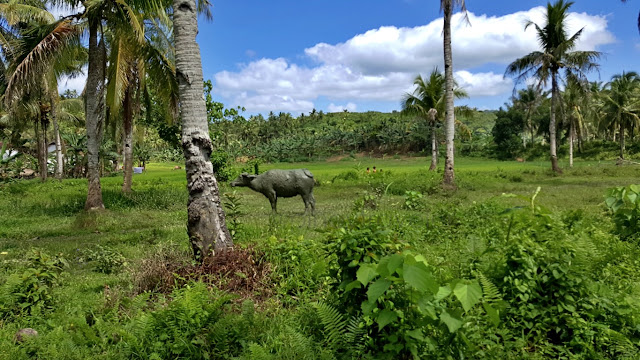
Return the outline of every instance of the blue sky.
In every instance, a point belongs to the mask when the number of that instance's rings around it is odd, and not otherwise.
[[[200,32],[198,38],[202,53],[204,77],[214,81],[214,97],[228,106],[245,106],[248,114],[275,112],[307,113],[314,108],[327,112],[348,109],[352,111],[389,111],[397,109],[403,92],[411,91],[412,80],[417,73],[427,74],[436,66],[442,67],[442,20],[438,1],[398,0],[269,0],[214,0],[213,21],[199,20]],[[545,1],[503,0],[482,1],[467,0],[471,25],[466,25],[458,16],[453,18],[454,68],[458,82],[470,93],[470,98],[456,102],[484,109],[496,109],[512,95],[513,83],[503,77],[506,64],[538,47],[533,32],[524,33],[524,23],[528,18],[542,25]],[[613,74],[631,70],[639,70],[640,40],[636,25],[640,1],[630,1],[624,4],[616,0],[577,0],[571,9],[570,24],[573,31],[585,27],[579,49],[603,51],[600,74],[590,74],[593,80],[608,81]]]

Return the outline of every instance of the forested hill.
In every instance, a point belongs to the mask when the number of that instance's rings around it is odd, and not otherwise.
[[[259,115],[246,118],[234,112],[218,118],[211,116],[210,127],[212,136],[220,149],[235,157],[243,156],[258,157],[266,161],[301,161],[354,152],[361,152],[392,155],[423,152],[428,146],[431,134],[427,121],[421,117],[405,116],[396,111],[390,113],[374,112],[349,112],[327,113],[312,111],[311,113],[294,116],[288,113],[270,114],[266,117]],[[483,137],[491,134],[496,117],[491,111],[469,110],[465,116],[459,116],[458,136],[462,142],[478,137]],[[444,140],[443,130],[440,122],[436,129],[438,139]]]

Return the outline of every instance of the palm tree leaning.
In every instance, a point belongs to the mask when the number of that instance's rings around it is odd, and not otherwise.
[[[217,180],[214,175],[210,157],[212,150],[212,143],[209,136],[205,101],[203,97],[203,81],[200,51],[195,39],[198,31],[196,1],[192,0],[173,0],[173,21],[175,45],[175,58],[182,125],[182,139],[189,196],[188,203],[188,217],[187,230],[195,258],[201,261],[216,252],[232,246],[233,242],[226,225],[225,215],[221,205]]]
[[[531,76],[537,78],[539,88],[548,84],[549,78],[551,82],[551,108],[549,129],[550,141],[550,157],[552,170],[557,173],[561,173],[557,157],[557,131],[556,115],[559,95],[558,78],[560,70],[564,69],[567,76],[571,75],[583,80],[586,72],[597,69],[598,65],[595,61],[602,55],[596,51],[572,51],[575,47],[583,29],[569,37],[567,33],[567,24],[568,10],[573,3],[562,0],[558,0],[555,4],[547,3],[546,24],[540,26],[528,20],[525,29],[534,25],[542,51],[535,51],[513,62],[507,67],[505,75],[516,76],[516,86]]]
[[[606,90],[602,93],[603,109],[605,114],[608,114],[608,123],[613,127],[617,126],[619,130],[620,154],[620,158],[624,160],[625,144],[625,129],[631,132],[640,125],[640,75],[635,72],[624,72],[613,76],[611,81],[605,86]]]
[[[436,67],[431,73],[427,81],[421,75],[417,75],[414,81],[415,89],[412,95],[408,93],[404,95],[402,103],[402,112],[407,115],[412,115],[420,117],[428,122],[431,132],[431,160],[430,171],[435,171],[438,157],[437,148],[436,126],[438,122],[437,115],[443,113],[445,102],[445,77]],[[466,92],[456,88],[453,95],[457,98],[462,98],[467,96]]]
[[[441,10],[444,14],[443,40],[445,75],[445,128],[446,148],[445,165],[443,181],[443,187],[455,189],[454,156],[455,119],[453,65],[451,43],[451,20],[454,8],[457,7],[466,13],[465,0],[441,0],[440,3]]]

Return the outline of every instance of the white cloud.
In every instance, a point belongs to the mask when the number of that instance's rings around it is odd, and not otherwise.
[[[343,112],[345,109],[350,112],[355,112],[357,108],[357,105],[351,102],[350,102],[345,105],[336,105],[333,103],[329,104],[327,108],[328,112]]]
[[[282,58],[256,60],[242,66],[237,72],[223,71],[215,75],[215,91],[235,105],[243,105],[250,111],[304,111],[313,108],[313,101],[323,96],[338,103],[365,101],[399,101],[403,93],[412,90],[412,81],[417,73],[428,73],[435,66],[442,68],[442,17],[426,25],[411,28],[386,26],[357,35],[343,43],[335,44],[320,43],[304,50],[306,56],[315,61],[316,65],[309,67],[300,66]],[[538,45],[534,27],[523,30],[527,19],[543,25],[545,8],[537,7],[532,9],[498,17],[469,13],[470,27],[463,21],[461,14],[455,14],[452,22],[453,54],[457,81],[472,97],[493,96],[508,93],[513,87],[512,79],[503,79],[502,73],[484,72],[473,72],[474,68],[492,64],[501,69],[515,59],[537,49]],[[614,42],[614,37],[607,29],[607,17],[571,12],[567,20],[571,33],[584,28],[577,50],[593,50],[602,45]]]
[[[492,96],[499,95],[512,90],[513,86],[512,80],[508,78],[505,79],[502,74],[496,74],[492,72],[486,73],[478,73],[474,74],[464,70],[454,72],[454,77],[459,87],[466,91],[470,98],[471,97]]]
[[[78,94],[81,94],[84,89],[86,82],[87,77],[85,72],[73,78],[69,78],[68,76],[63,76],[58,82],[58,89],[60,93],[61,93],[68,89],[72,90],[76,90]],[[86,71],[86,67],[84,70]]]

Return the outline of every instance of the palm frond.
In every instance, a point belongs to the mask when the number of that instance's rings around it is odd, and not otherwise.
[[[43,27],[45,31],[45,36],[40,39],[34,47],[24,50],[24,56],[19,57],[19,62],[15,67],[7,84],[7,88],[5,94],[5,102],[10,105],[21,93],[28,92],[34,85],[39,83],[44,75],[51,69],[55,56],[63,50],[67,45],[71,41],[79,35],[75,26],[68,20],[62,20],[49,26]],[[37,28],[34,32],[28,35],[39,37],[41,28]]]
[[[15,26],[21,23],[26,23],[33,21],[43,24],[48,24],[54,22],[55,18],[46,9],[23,3],[13,0],[4,3],[0,3],[0,16],[10,26]]]

